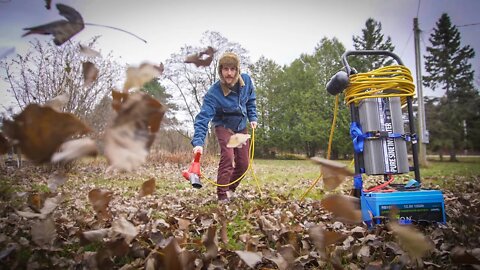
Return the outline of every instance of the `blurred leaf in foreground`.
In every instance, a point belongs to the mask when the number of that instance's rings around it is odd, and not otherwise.
[[[15,116],[13,121],[8,120],[4,120],[4,130],[9,138],[17,142],[20,147],[23,154],[35,163],[42,163],[49,162],[52,156],[65,141],[75,135],[87,134],[91,130],[76,117],[72,114],[58,112],[51,108],[38,105],[39,104],[29,104],[19,115]]]
[[[56,21],[46,24],[33,27],[29,27],[22,29],[29,31],[22,35],[22,37],[32,34],[53,35],[54,37],[54,42],[57,46],[61,45],[83,29],[84,25],[83,19],[80,13],[74,9],[69,6],[62,4],[57,4],[56,6],[59,11],[59,14],[65,17],[68,20],[60,20]]]
[[[119,104],[119,108],[118,113],[111,127],[107,129],[105,137],[105,155],[107,158],[110,166],[107,170],[117,169],[123,171],[131,171],[145,162],[150,148],[155,138],[156,133],[158,130],[166,109],[160,102],[147,94],[141,92],[137,92],[131,95],[122,96],[123,102]]]
[[[340,185],[344,181],[347,176],[351,176],[355,175],[348,169],[346,165],[342,163],[321,158],[315,157],[311,159],[317,163],[321,165],[322,176],[324,184],[324,186],[327,191],[331,191]]]

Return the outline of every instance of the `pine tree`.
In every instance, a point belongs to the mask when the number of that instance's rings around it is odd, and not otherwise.
[[[353,36],[354,48],[357,50],[382,50],[389,51],[393,52],[395,48],[389,36],[385,39],[385,37],[382,33],[382,26],[380,22],[378,22],[371,18],[368,18],[366,22],[361,36]],[[390,65],[394,62],[391,58],[383,56],[369,56],[367,57],[362,57],[357,59],[351,62],[357,64],[353,66],[360,72],[366,72],[377,69],[381,67]]]
[[[423,84],[433,90],[442,89],[448,94],[452,91],[456,91],[467,88],[472,90],[474,72],[469,60],[473,58],[475,54],[473,49],[469,45],[460,47],[461,39],[459,31],[455,26],[451,24],[450,18],[445,12],[436,24],[434,30],[429,39],[431,46],[426,48],[427,52],[425,56],[425,67],[426,71],[429,75],[423,77]]]
[[[477,119],[479,114],[478,101],[478,92],[473,86],[474,73],[472,66],[469,62],[475,55],[474,51],[469,45],[461,47],[461,37],[459,32],[455,26],[451,24],[450,17],[444,13],[437,22],[433,32],[429,39],[431,46],[426,47],[428,53],[424,56],[425,60],[425,68],[427,75],[423,77],[423,85],[434,90],[442,90],[445,92],[441,102],[437,105],[441,113],[436,115],[439,119],[435,123],[449,127],[449,131],[442,134],[441,138],[431,138],[434,143],[438,145],[435,140],[449,141],[449,143],[442,148],[449,150],[451,161],[456,161],[456,154],[459,150],[463,150],[468,145],[472,145],[467,134],[474,132],[472,122]],[[430,125],[430,129],[440,129],[441,127],[437,125]]]

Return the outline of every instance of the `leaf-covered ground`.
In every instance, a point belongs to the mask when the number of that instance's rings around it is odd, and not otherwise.
[[[442,187],[446,203],[447,225],[418,226],[404,235],[392,226],[380,225],[370,230],[364,225],[345,223],[338,220],[322,207],[321,201],[329,192],[323,191],[321,180],[303,201],[299,199],[319,174],[318,166],[309,161],[256,161],[254,167],[258,183],[249,176],[241,184],[236,197],[230,204],[220,205],[216,203],[215,187],[204,180],[202,189],[193,189],[181,176],[181,172],[188,164],[149,163],[133,173],[104,173],[107,165],[103,162],[96,160],[76,163],[62,176],[62,169],[26,165],[19,169],[3,166],[0,171],[0,269],[7,269],[275,269],[479,269],[480,217],[480,177],[478,162],[456,163],[433,163],[432,168],[425,171],[425,186]],[[348,179],[332,193],[348,194],[352,183]],[[215,164],[202,164],[204,173],[212,178],[215,174]],[[421,244],[430,247],[421,259]]]

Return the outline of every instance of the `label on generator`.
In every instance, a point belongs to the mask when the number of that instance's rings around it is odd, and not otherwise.
[[[398,173],[398,169],[396,153],[395,138],[383,138],[383,144],[382,142],[384,162],[385,173],[391,173],[395,174]],[[379,118],[381,130],[389,133],[387,134],[393,134],[393,128],[392,117],[389,99],[387,98],[378,98],[377,102],[379,109]]]
[[[408,224],[414,221],[426,221],[444,222],[443,217],[443,207],[441,202],[435,202],[433,203],[419,203],[399,204],[383,205],[379,205],[379,210],[380,216],[388,217],[390,210],[394,207],[398,209],[398,214],[397,218],[401,224]]]

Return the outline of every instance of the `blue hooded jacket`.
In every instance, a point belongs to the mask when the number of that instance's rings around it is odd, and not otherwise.
[[[246,128],[247,124],[247,118],[249,122],[258,121],[256,110],[256,96],[254,86],[249,75],[241,73],[241,77],[245,85],[241,86],[237,81],[238,92],[232,91],[225,96],[219,81],[213,84],[207,92],[204,98],[203,104],[199,112],[195,118],[194,129],[194,135],[191,144],[194,146],[203,146],[204,144],[210,120],[214,126],[222,126],[236,132],[240,131]]]

